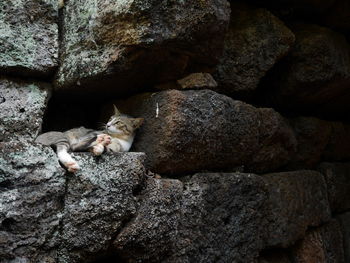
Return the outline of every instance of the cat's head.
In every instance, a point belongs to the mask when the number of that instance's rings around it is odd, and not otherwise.
[[[128,136],[134,134],[135,130],[141,126],[144,120],[143,118],[132,118],[128,116],[124,115],[122,115],[116,107],[114,104],[114,115],[111,116],[107,124],[106,125],[106,129],[109,134],[113,136],[113,135],[120,136]]]

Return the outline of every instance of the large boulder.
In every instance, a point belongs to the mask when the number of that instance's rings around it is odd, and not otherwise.
[[[332,212],[337,213],[348,211],[350,208],[350,163],[321,163],[318,169],[322,173],[323,173],[327,184],[328,196],[329,201]]]
[[[225,37],[224,52],[220,62],[216,69],[214,76],[219,85],[218,89],[225,94],[247,96],[256,90],[260,80],[273,65],[280,59],[287,54],[294,42],[294,35],[280,20],[265,9],[252,8],[236,3],[231,3],[232,10],[230,24],[228,32]]]
[[[66,189],[64,203],[64,208],[61,225],[61,231],[58,263],[67,263],[82,262],[93,259],[106,252],[110,247],[113,240],[118,233],[124,226],[135,214],[137,210],[137,202],[136,197],[144,179],[145,171],[143,164],[145,157],[143,153],[129,153],[105,154],[98,158],[86,153],[75,153],[73,156],[81,166],[81,170],[73,175],[67,177]]]
[[[263,181],[259,176],[244,174],[197,174],[188,178],[182,183],[177,180],[154,180],[150,182],[142,198],[139,214],[116,238],[115,244],[122,252],[127,253],[132,262],[252,262],[263,245],[262,240],[264,229],[264,213],[263,206],[267,198]]]
[[[145,169],[143,165],[144,159],[144,153],[129,153],[107,154],[97,158],[88,153],[73,154],[81,166],[81,170],[75,174],[68,174],[60,167],[56,155],[50,147],[28,143],[12,142],[8,143],[0,143],[0,255],[2,263],[24,262],[53,263],[68,263],[83,262],[94,259],[108,250],[114,238],[123,227],[136,214],[137,202],[136,198],[144,180]]]
[[[314,112],[334,117],[332,114],[345,114],[349,108],[350,84],[350,46],[347,42],[344,36],[329,29],[313,25],[300,24],[293,27],[293,31],[296,37],[296,42],[294,47],[290,54],[276,67],[266,80],[266,88],[265,92],[269,94],[268,101],[278,107],[289,110]]]
[[[303,237],[308,227],[321,225],[329,220],[331,215],[327,195],[327,189],[325,180],[321,174],[317,172],[304,170],[306,171],[286,172],[264,175],[263,177],[269,191],[268,209],[267,207],[269,224],[267,225],[268,229],[268,234],[266,238],[266,243],[267,247],[287,247],[291,245],[297,240]]]
[[[0,78],[0,141],[19,140],[34,140],[41,130],[43,118],[50,92],[50,86],[47,84],[39,82],[32,82],[9,79]]]
[[[22,76],[39,77],[50,77],[54,72],[58,64],[58,0],[17,0],[15,1],[0,1],[0,72],[11,74]]]
[[[162,1],[149,0],[145,1],[136,0],[118,1],[103,0],[97,1],[90,0],[86,1],[68,1],[64,8],[63,37],[61,61],[56,83],[59,90],[69,89],[74,90],[84,89],[85,92],[92,90],[96,92],[113,91],[118,93],[129,92],[131,88],[139,88],[154,83],[177,79],[187,72],[206,70],[215,66],[221,53],[224,34],[227,28],[230,13],[229,4],[226,0]]]
[[[57,247],[60,243],[57,237],[60,231],[60,225],[64,204],[65,189],[66,185],[65,172],[59,165],[57,157],[51,148],[38,145],[11,142],[9,143],[0,143],[0,258],[2,263],[19,262],[52,262],[57,256]]]
[[[288,126],[283,124],[283,118],[273,110],[259,109],[247,104],[209,90],[187,91],[170,90],[152,94],[148,93],[137,95],[118,103],[120,110],[133,116],[144,117],[145,121],[136,137],[133,148],[136,151],[147,152],[147,165],[153,172],[179,174],[207,170],[215,171],[230,170],[242,165],[247,166],[247,170],[252,170],[262,172],[271,171],[283,165],[288,161],[289,153],[293,151],[295,146],[295,140],[293,133]],[[256,169],[249,169],[250,165]]]

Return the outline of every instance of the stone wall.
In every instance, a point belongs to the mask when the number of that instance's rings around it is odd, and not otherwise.
[[[350,6],[347,0],[234,1],[220,0],[167,1],[145,0],[76,0],[18,0],[0,2],[0,263],[202,262],[271,263],[350,263],[350,23]],[[138,132],[131,152],[108,154],[96,157],[89,153],[72,153],[82,168],[73,175],[61,167],[52,148],[34,143],[35,138],[43,131],[68,129],[81,125],[95,127],[107,116],[113,102],[124,113],[144,118],[145,122]]]

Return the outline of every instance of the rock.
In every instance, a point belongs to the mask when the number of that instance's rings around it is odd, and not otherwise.
[[[319,228],[312,230],[308,231],[305,237],[302,241],[298,242],[296,246],[293,250],[293,254],[294,262],[299,263],[338,263],[345,262],[344,260],[343,243],[341,230],[339,225],[336,220],[332,220],[331,222]]]
[[[220,62],[216,69],[214,76],[219,85],[219,91],[226,94],[238,96],[244,96],[251,95],[256,89],[261,79],[266,73],[277,61],[287,54],[294,42],[294,35],[280,20],[265,9],[248,7],[244,5],[235,3],[231,3],[232,12],[229,30],[225,37],[224,52]]]
[[[317,226],[330,220],[330,210],[327,198],[327,190],[325,181],[322,175],[317,171],[306,171],[286,172],[264,175],[263,177],[269,191],[268,208],[267,206],[269,224],[267,225],[268,229],[268,234],[266,238],[266,247],[282,247],[286,248],[292,244],[297,240],[303,237],[308,227]]]
[[[349,262],[350,258],[350,212],[348,212],[338,216],[337,219],[341,227],[341,229],[343,236],[343,242],[345,262]]]
[[[260,171],[272,170],[286,163],[288,159],[286,153],[293,149],[293,138],[286,138],[287,134],[292,136],[287,127],[283,126],[280,115],[271,110],[261,110],[242,102],[233,100],[228,97],[209,90],[191,91],[184,91],[170,90],[157,93],[140,94],[118,103],[120,110],[131,115],[145,118],[145,121],[135,139],[133,150],[147,153],[147,165],[152,171],[162,174],[178,174],[191,173],[199,171],[231,171],[239,166],[252,164]],[[264,117],[260,112],[269,115]],[[253,160],[253,155],[259,156]],[[263,117],[270,118],[262,121]]]
[[[179,226],[182,221],[182,210],[183,184],[178,180],[166,179],[162,180],[152,179],[148,179],[146,188],[141,194],[136,217],[131,220],[129,224],[125,226],[116,238],[113,244],[119,255],[123,255],[127,259],[132,259],[132,262],[163,262],[161,261],[175,252],[177,243],[179,238],[178,236]]]
[[[141,199],[140,209],[136,218],[127,225],[117,238],[114,244],[118,248],[119,254],[127,253],[132,262],[215,262],[220,258],[219,262],[251,262],[262,246],[262,237],[264,216],[262,209],[266,196],[262,179],[256,175],[240,174],[211,174],[197,174],[189,178],[183,183],[177,180],[149,180],[147,188]]]
[[[23,81],[0,78],[0,105],[1,109],[0,114],[0,141],[17,140],[34,140],[41,130],[42,120],[45,110],[50,92],[49,85],[44,83]]]
[[[330,138],[322,156],[323,159],[327,161],[350,161],[350,125],[344,123],[338,122],[332,122],[331,124],[332,130]]]
[[[296,151],[297,145],[297,141],[294,133],[287,120],[283,118],[280,114],[269,108],[261,108],[259,111],[260,118],[259,119],[259,147],[256,152],[252,155],[252,159],[246,167],[247,170],[259,173],[268,172],[273,171],[289,163],[291,158]]]
[[[59,234],[63,208],[64,206],[63,201],[65,193],[65,179],[64,175],[65,171],[60,167],[57,157],[51,148],[27,143],[11,142],[7,143],[0,143],[0,257],[2,263],[23,262],[53,262],[57,255],[55,248],[60,244],[57,238]]]
[[[94,91],[103,94],[104,91],[120,93],[130,92],[130,88],[139,88],[149,85],[178,79],[186,73],[202,71],[215,66],[221,53],[224,35],[229,21],[229,3],[225,0],[201,0],[181,2],[172,1],[162,2],[151,0],[144,1],[134,0],[119,2],[105,0],[97,2],[91,0],[82,2],[70,1],[65,4],[64,13],[63,46],[62,45],[61,65],[57,76],[56,85],[59,90],[75,90]]]
[[[39,1],[31,0],[27,1],[23,0],[15,1],[1,1],[0,6],[0,72],[18,76],[33,77],[51,77],[58,65],[58,7],[57,0],[45,0]]]
[[[300,24],[293,27],[293,31],[296,37],[296,42],[294,47],[290,54],[277,66],[266,80],[266,88],[265,92],[269,94],[268,103],[273,104],[277,107],[289,110],[309,112],[313,112],[334,117],[332,114],[345,114],[348,109],[348,97],[350,93],[349,87],[350,81],[350,47],[345,38],[341,35],[326,28],[313,25]]]
[[[189,90],[194,89],[192,90],[205,89],[210,89],[214,90],[217,88],[217,84],[213,77],[208,73],[193,73],[175,82],[166,83],[155,86],[155,88],[161,90],[174,89],[185,90]]]
[[[62,235],[60,240],[61,244],[59,251],[59,263],[67,263],[84,262],[91,260],[104,253],[109,249],[115,237],[128,221],[135,215],[137,207],[136,196],[142,183],[145,172],[143,164],[145,157],[143,153],[127,153],[105,154],[98,158],[86,153],[74,153],[74,157],[82,168],[75,174],[68,177],[64,205],[64,214],[62,220]]]
[[[328,197],[331,209],[333,213],[338,213],[346,211],[350,209],[350,163],[321,163],[319,167],[319,171],[324,175],[326,181],[328,193]]]
[[[295,132],[298,143],[297,150],[291,161],[289,162],[288,167],[290,169],[309,169],[314,168],[319,163],[329,141],[332,131],[332,124],[326,121],[311,117],[297,117],[299,118],[290,119],[290,122]]]

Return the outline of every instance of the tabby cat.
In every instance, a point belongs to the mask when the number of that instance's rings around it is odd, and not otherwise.
[[[36,142],[46,145],[55,146],[59,161],[67,168],[69,172],[75,172],[80,169],[78,164],[69,153],[69,151],[90,151],[94,153],[94,155],[101,155],[104,151],[117,152],[124,152],[130,149],[134,139],[136,129],[140,127],[143,122],[143,118],[132,118],[121,114],[114,105],[114,115],[110,118],[103,131],[97,131],[83,127],[71,129],[64,132],[48,132],[40,135],[36,140]]]

